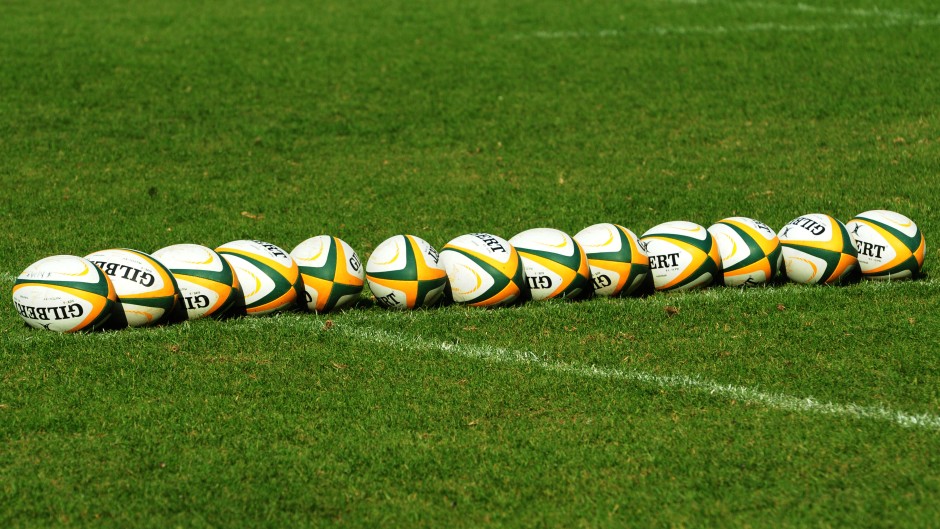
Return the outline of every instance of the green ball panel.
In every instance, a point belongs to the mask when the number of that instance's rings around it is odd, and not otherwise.
[[[770,258],[766,256],[761,246],[747,232],[732,224],[721,223],[725,226],[735,231],[746,244],[749,252],[749,256],[746,260],[741,261],[730,267],[723,267],[723,271],[732,272],[754,265],[765,258]],[[771,259],[772,270],[776,273],[776,260]],[[777,252],[779,256],[780,249],[778,244]]]
[[[908,236],[891,226],[868,218],[860,218],[862,217],[853,220],[863,221],[883,229],[893,236],[913,252],[919,247],[923,236],[919,228],[918,228],[913,236]]]
[[[584,257],[583,251],[576,249],[572,256],[567,256],[557,253],[538,250],[533,250],[516,247],[517,251],[521,254],[527,254],[536,256],[550,260],[560,264],[573,270],[578,270],[580,266],[582,257]]]
[[[523,268],[521,261],[517,263],[517,271],[514,278],[507,277],[502,271],[482,260],[478,259],[472,254],[457,248],[448,248],[448,251],[453,251],[463,255],[472,261],[491,277],[494,281],[493,285],[485,291],[472,299],[465,303],[475,303],[489,299],[505,289],[510,282],[514,282],[522,288],[524,284]],[[515,277],[519,278],[517,282]]]
[[[711,274],[712,280],[707,284],[700,285],[696,288],[704,288],[716,282],[719,278],[720,274],[720,270],[716,263],[710,258],[709,258],[683,281],[673,286],[668,290],[674,290],[681,289],[689,284],[694,283],[707,273]]]
[[[297,282],[292,284],[283,276],[270,266],[247,255],[235,253],[218,252],[223,255],[230,255],[237,257],[246,261],[258,269],[266,276],[272,280],[275,286],[268,294],[252,303],[245,306],[249,309],[266,304],[280,297],[293,288],[298,291],[298,299],[305,300],[302,280],[299,274]]]
[[[818,248],[799,245],[787,244],[785,246],[795,249],[824,261],[826,264],[826,271],[818,282],[823,283],[829,280],[842,257],[843,253]],[[854,246],[852,255],[857,255],[854,251]]]

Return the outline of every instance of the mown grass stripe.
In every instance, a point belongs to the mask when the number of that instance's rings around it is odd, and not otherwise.
[[[338,325],[333,328],[348,337],[385,346],[397,346],[439,351],[470,358],[484,359],[513,364],[532,364],[546,371],[586,378],[597,378],[635,382],[663,388],[688,389],[748,404],[756,404],[783,411],[814,414],[893,423],[902,427],[940,431],[940,416],[929,414],[915,414],[880,406],[868,406],[851,403],[844,404],[820,401],[812,397],[801,397],[780,393],[763,392],[749,387],[726,384],[686,375],[659,375],[641,371],[616,369],[593,366],[580,366],[563,362],[546,361],[543,356],[533,352],[508,349],[492,346],[438,342],[367,327],[352,327]]]

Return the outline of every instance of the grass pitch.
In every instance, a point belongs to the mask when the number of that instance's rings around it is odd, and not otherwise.
[[[927,277],[915,282],[816,288],[791,285],[570,303],[548,302],[492,311],[454,307],[400,314],[369,307],[323,316],[300,314],[72,336],[26,330],[9,301],[0,309],[0,527],[85,526],[633,526],[921,526],[940,526],[940,362],[940,284],[934,278],[940,173],[940,11],[932,2],[909,0],[877,5],[865,0],[558,2],[239,2],[6,2],[0,22],[0,284],[9,291],[18,272],[44,256],[123,246],[148,251],[185,241],[214,247],[236,238],[259,238],[287,248],[325,232],[345,239],[365,258],[378,243],[396,233],[415,233],[438,247],[463,232],[488,231],[507,238],[529,227],[551,226],[573,233],[595,222],[618,222],[640,233],[663,221],[683,219],[705,224],[733,214],[755,217],[776,228],[802,213],[826,212],[844,221],[865,209],[893,209],[914,218],[928,238]]]

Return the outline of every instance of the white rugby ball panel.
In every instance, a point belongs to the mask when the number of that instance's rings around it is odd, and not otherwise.
[[[814,284],[824,282],[829,268],[829,262],[813,254],[790,247],[783,247],[783,258],[787,277],[792,281],[805,284]]]
[[[381,283],[370,281],[369,286],[378,304],[386,308],[398,309],[405,310],[414,307],[409,307],[406,294],[403,290],[392,288]]]
[[[518,251],[527,250],[557,254],[561,256],[572,257],[578,253],[579,249],[576,243],[571,236],[560,230],[549,228],[532,228],[519,233],[512,237],[508,242],[514,246]]]
[[[275,281],[253,263],[247,259],[241,256],[233,254],[223,254],[224,258],[229,262],[236,274],[242,289],[246,305],[250,306],[255,304],[274,291],[277,287]]]
[[[532,299],[537,301],[551,298],[556,296],[563,292],[567,285],[565,279],[557,272],[534,259],[521,254],[527,284],[530,290]]]
[[[172,271],[179,270],[200,270],[208,272],[220,273],[225,270],[225,264],[220,255],[213,250],[202,245],[187,243],[168,246],[153,252],[152,256],[158,260]]]
[[[497,283],[488,270],[483,269],[476,261],[461,253],[453,250],[446,249],[441,251],[439,262],[447,275],[454,301],[461,303],[471,302],[487,292]]]
[[[573,236],[574,240],[580,244],[589,257],[593,254],[604,253],[620,253],[624,248],[624,239],[620,231],[621,227],[611,223],[600,223],[585,228]]]
[[[403,270],[408,264],[408,241],[404,235],[395,235],[379,244],[372,252],[367,262],[366,269],[366,274]]]
[[[152,257],[137,251],[124,249],[111,249],[95,252],[85,257],[97,266],[109,276],[119,297],[123,298],[157,293],[165,290],[165,295],[172,295],[173,287],[169,271],[156,263]]]
[[[416,259],[421,259],[425,268],[440,268],[438,264],[439,258],[439,253],[432,245],[423,239],[415,236],[411,236],[412,240],[417,244],[412,247],[417,246]]]
[[[471,233],[456,237],[446,244],[445,248],[450,247],[465,250],[493,260],[498,263],[505,264],[510,263],[511,260],[516,259],[516,255],[510,243],[501,237],[486,233]]]
[[[331,250],[334,246],[334,237],[327,235],[319,235],[305,240],[298,244],[290,253],[290,255],[300,267],[305,267],[320,268],[325,266],[329,257],[331,256]]]
[[[899,255],[899,250],[903,251],[907,257],[913,254],[912,250],[905,247],[901,241],[887,233],[879,231],[876,227],[863,222],[850,222],[847,227],[854,243],[863,272],[878,268],[897,259]]]
[[[107,299],[92,293],[83,293],[74,289],[62,288],[50,285],[25,283],[16,285],[13,290],[13,299],[14,307],[22,318],[30,327],[61,332],[73,332],[85,329],[106,310],[113,310]]]
[[[830,244],[839,245],[842,240],[842,234],[844,228],[839,221],[828,215],[817,213],[812,213],[799,216],[783,226],[778,233],[778,237],[781,243],[811,245],[839,250]]]
[[[256,240],[235,240],[222,245],[214,250],[220,254],[242,254],[258,260],[269,266],[282,268],[284,270],[290,270],[295,269],[297,265],[287,252],[278,246],[264,241]]]
[[[30,265],[19,275],[17,279],[26,280],[72,282],[98,284],[102,282],[102,275],[98,268],[88,260],[81,257],[69,255],[56,255],[44,258]]]
[[[658,225],[646,231],[642,237],[642,239],[652,234],[667,236],[668,235],[674,235],[696,239],[702,241],[708,240],[711,237],[706,228],[696,223],[685,221],[669,221]]]
[[[733,267],[739,263],[747,261],[753,258],[755,254],[754,250],[749,243],[740,233],[733,228],[725,224],[718,223],[708,228],[709,232],[713,235],[718,246],[723,266],[727,268]],[[764,252],[760,252],[761,257]]]
[[[860,213],[854,217],[869,220],[877,223],[882,224],[895,230],[908,237],[915,238],[919,232],[919,229],[912,219],[900,213],[888,210],[872,210]]]
[[[735,216],[720,220],[719,223],[725,223],[745,228],[754,235],[762,237],[765,241],[772,241],[778,238],[776,231],[766,224],[750,217]]]

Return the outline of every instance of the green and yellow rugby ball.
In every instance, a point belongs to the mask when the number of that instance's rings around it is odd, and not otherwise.
[[[646,231],[640,239],[640,243],[648,255],[654,286],[657,291],[681,291],[708,287],[718,279],[721,273],[721,259],[717,242],[707,229],[696,223],[685,221],[670,221],[656,226]]]
[[[447,280],[446,273],[440,265],[438,252],[426,241],[414,235],[395,235],[380,243],[371,254],[366,265],[366,279],[377,303],[384,308],[406,310],[432,306],[442,300]]]
[[[290,254],[299,267],[304,287],[305,295],[304,301],[309,310],[322,313],[345,308],[353,304],[359,298],[363,288],[365,276],[364,269],[358,255],[349,244],[339,238],[327,235],[320,235],[306,240],[297,245]]]
[[[128,325],[134,327],[162,324],[186,319],[186,314],[181,305],[181,294],[172,273],[153,256],[137,250],[121,248],[103,250],[89,254],[86,258],[108,275],[113,284]]]
[[[886,210],[873,210],[858,214],[846,224],[846,228],[858,253],[859,264],[863,278],[879,280],[907,279],[916,277],[923,267],[926,251],[924,235],[915,223],[909,218],[897,212]]]
[[[96,330],[112,324],[118,311],[118,298],[112,283],[106,274],[89,261],[81,257],[68,255],[57,255],[44,258],[28,266],[16,279],[12,292],[14,308],[29,327],[67,333]]]
[[[223,317],[236,314],[244,305],[244,299],[236,273],[226,260],[214,250],[198,244],[176,244],[156,251],[152,254],[171,271],[179,287],[183,302],[190,320],[206,317]]]
[[[303,307],[303,286],[298,265],[285,250],[273,244],[258,240],[235,240],[220,246],[214,250],[226,259],[235,272],[244,296],[245,311],[248,316],[265,315]]]
[[[441,251],[439,263],[446,272],[451,296],[456,303],[492,307],[508,305],[520,299],[525,289],[525,279],[521,257],[515,248],[506,239],[487,233],[471,233],[456,237],[447,243]]]
[[[828,215],[819,213],[811,213],[795,218],[782,227],[777,236],[781,242],[785,274],[790,281],[805,284],[833,284],[838,283],[849,277],[852,271],[858,267],[858,255],[845,226],[838,220]]]
[[[782,262],[782,248],[775,231],[764,223],[747,217],[729,217],[719,221],[708,228],[709,233],[713,236],[718,245],[722,266],[721,278],[726,286],[753,286],[762,285],[775,278]]]
[[[648,255],[641,249],[637,236],[630,230],[620,225],[609,223],[600,223],[585,228],[572,237],[583,247],[587,256],[593,282],[595,295],[609,297],[635,293],[647,280],[650,271]]]
[[[588,296],[593,293],[593,285],[587,256],[580,244],[565,232],[551,228],[534,228],[516,234],[509,241],[518,251],[522,259],[527,284],[532,300],[540,300],[556,298],[575,299]]]

